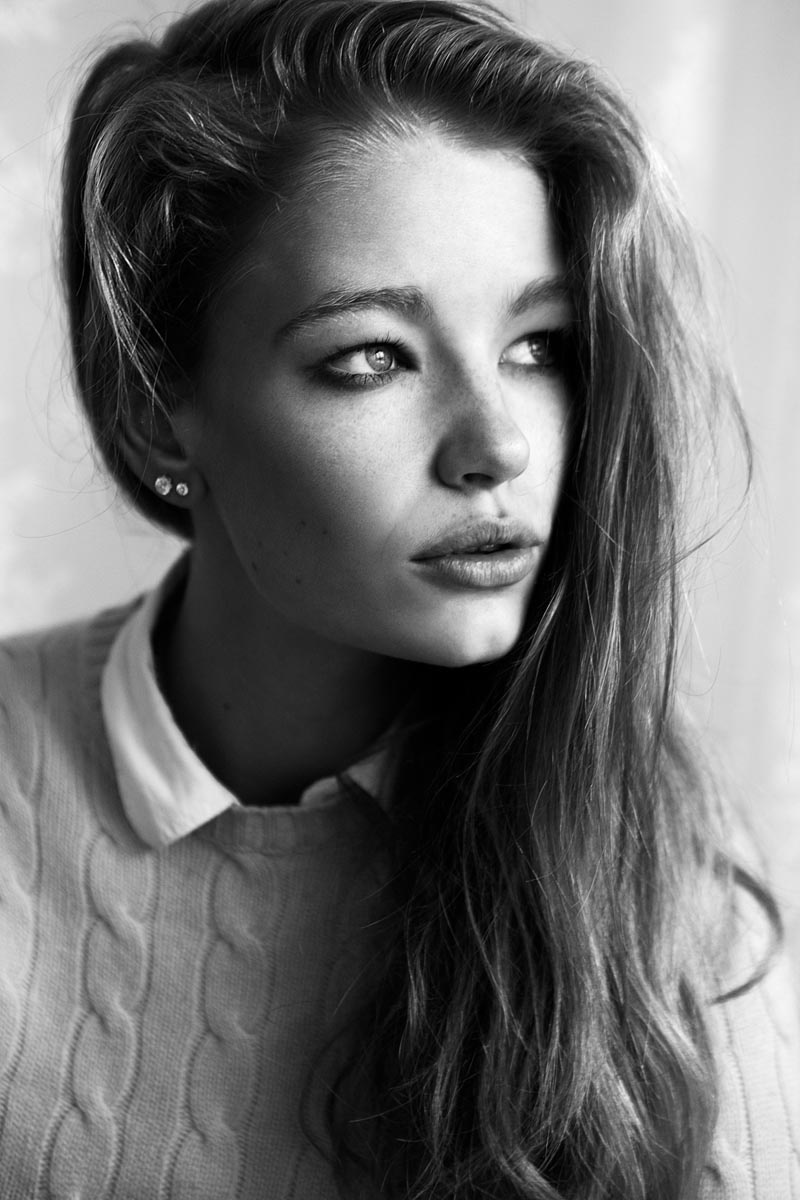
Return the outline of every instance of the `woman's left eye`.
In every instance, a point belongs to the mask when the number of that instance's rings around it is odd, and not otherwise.
[[[508,346],[501,357],[500,362],[541,370],[556,370],[563,364],[563,346],[564,338],[561,331],[544,331],[529,334]]]

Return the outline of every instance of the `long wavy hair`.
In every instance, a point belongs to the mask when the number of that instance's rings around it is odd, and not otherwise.
[[[571,463],[550,546],[519,643],[504,660],[453,672],[429,669],[423,694],[397,746],[393,810],[392,951],[362,1015],[364,1052],[349,1061],[330,1104],[333,1151],[346,1193],[432,1200],[680,1200],[695,1196],[715,1122],[716,1076],[706,1013],[716,993],[733,886],[747,877],[729,862],[714,794],[674,711],[686,505],[698,443],[723,409],[739,416],[730,380],[711,347],[693,241],[665,175],[619,91],[596,68],[526,36],[488,5],[457,0],[211,0],[169,25],[160,40],[135,39],[103,53],[83,83],[74,111],[65,160],[63,268],[77,386],[100,449],[115,476],[146,514],[189,535],[186,512],[152,502],[120,452],[120,430],[135,419],[158,423],[182,379],[193,376],[216,295],[258,222],[288,219],[307,188],[346,168],[345,150],[435,127],[466,145],[498,147],[522,156],[546,183],[575,308]]]

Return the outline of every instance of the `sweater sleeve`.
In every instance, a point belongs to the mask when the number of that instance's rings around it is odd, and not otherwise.
[[[798,1002],[788,960],[782,955],[762,980],[742,994],[714,1005],[711,1012],[712,1032],[716,1042],[720,1083],[719,1117],[710,1160],[704,1175],[699,1200],[800,1200],[800,1037],[798,1031]],[[748,940],[753,947],[753,930]]]

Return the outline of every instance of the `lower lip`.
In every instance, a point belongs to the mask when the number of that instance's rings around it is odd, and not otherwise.
[[[469,589],[490,589],[508,587],[521,582],[531,573],[536,560],[536,547],[523,547],[482,554],[449,554],[426,559],[416,560],[416,565],[424,572],[451,586]]]

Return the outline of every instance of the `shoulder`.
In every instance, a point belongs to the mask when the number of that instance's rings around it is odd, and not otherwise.
[[[4,776],[12,763],[25,757],[26,749],[41,737],[43,729],[77,720],[88,699],[96,690],[108,652],[118,630],[133,606],[128,605],[106,610],[90,618],[10,637],[0,640],[0,759]]]
[[[11,636],[0,639],[0,701],[7,703],[18,697],[27,697],[38,692],[46,680],[57,681],[60,674],[69,672],[76,659],[97,655],[102,663],[117,631],[138,601],[133,601],[127,604],[104,610],[88,618]]]
[[[717,1060],[720,1092],[718,1124],[700,1200],[800,1200],[800,1029],[798,996],[787,955],[779,954],[761,979],[740,991],[735,990],[749,978],[757,977],[760,964],[769,956],[771,935],[769,920],[754,897],[741,893],[736,924],[732,932],[730,995],[711,1006],[710,1022]]]

